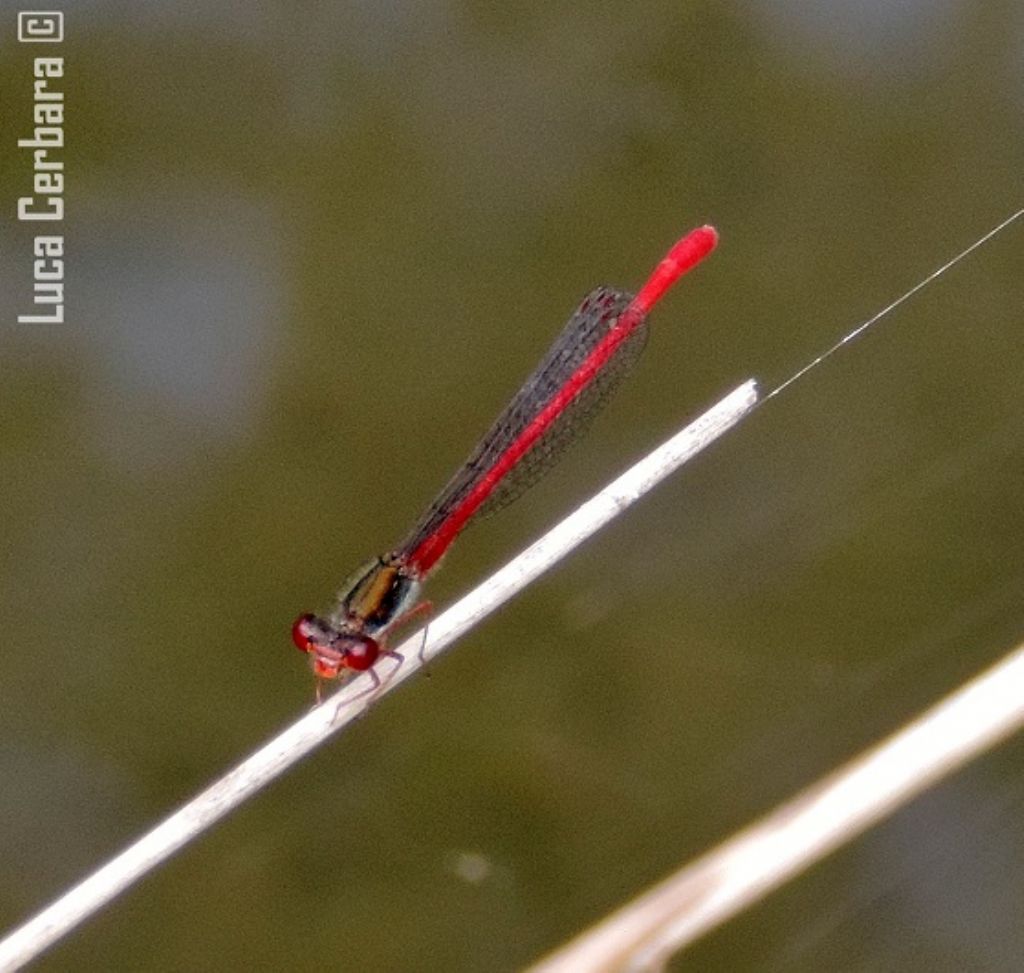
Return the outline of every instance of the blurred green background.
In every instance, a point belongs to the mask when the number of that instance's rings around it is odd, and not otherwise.
[[[14,325],[30,297],[31,232],[13,213],[30,180],[31,48],[15,43],[15,4],[0,9],[0,417],[0,632],[0,926],[22,921],[311,705],[312,677],[287,637],[293,616],[323,604],[351,569],[399,539],[594,284],[635,287],[676,236],[705,220],[720,227],[721,249],[659,308],[645,360],[583,444],[525,501],[464,536],[429,589],[440,608],[692,415],[749,375],[771,387],[1020,205],[1024,157],[1024,7],[1016,0],[697,3],[75,3],[66,9],[67,319],[63,327]],[[359,723],[51,951],[38,969],[509,970],[527,963],[887,732],[1007,650],[1024,632],[1023,226],[1016,226],[756,415]],[[688,952],[677,966],[698,970],[1013,970],[1024,955],[1021,742],[1011,742]]]

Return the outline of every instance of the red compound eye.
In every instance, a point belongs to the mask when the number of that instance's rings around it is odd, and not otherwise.
[[[313,650],[317,641],[317,636],[321,631],[320,626],[316,624],[316,617],[309,612],[298,617],[293,624],[291,632],[293,642],[299,650],[307,653]]]
[[[379,656],[380,652],[378,643],[374,640],[364,636],[358,640],[354,639],[345,647],[344,666],[357,671],[363,671],[371,668]]]

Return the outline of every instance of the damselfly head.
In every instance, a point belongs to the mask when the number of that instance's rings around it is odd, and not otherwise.
[[[372,667],[380,653],[379,644],[373,639],[364,635],[342,633],[311,612],[298,617],[292,627],[292,639],[297,648],[310,655],[312,669],[317,676],[324,679],[332,679],[338,677],[344,669],[363,671]]]

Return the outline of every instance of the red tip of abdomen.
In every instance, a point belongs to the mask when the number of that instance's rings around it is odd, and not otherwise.
[[[692,231],[677,242],[657,266],[648,280],[638,292],[631,305],[646,315],[651,309],[680,277],[694,267],[713,251],[718,242],[719,236],[715,228],[708,224]]]

